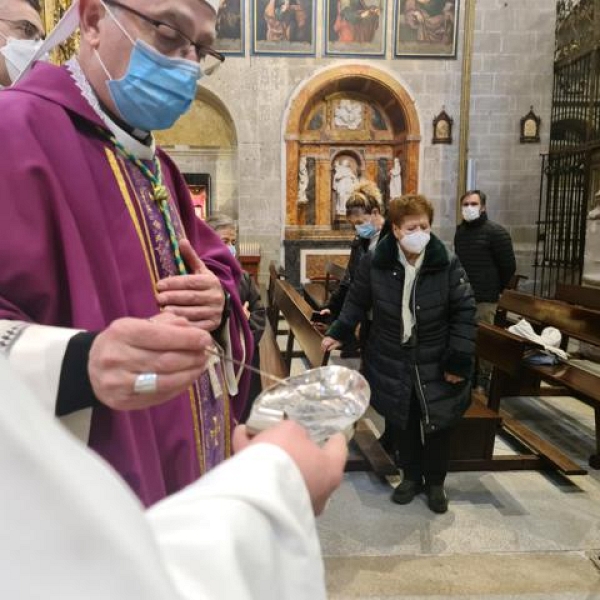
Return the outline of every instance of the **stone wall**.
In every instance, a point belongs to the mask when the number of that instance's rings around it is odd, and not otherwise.
[[[547,0],[529,0],[522,2],[511,0],[480,0],[477,4],[474,38],[470,119],[469,155],[475,166],[475,186],[488,194],[488,213],[492,219],[508,227],[514,242],[519,272],[533,277],[533,254],[535,250],[536,224],[540,187],[541,152],[548,152],[550,129],[554,41],[555,3]],[[536,114],[542,118],[539,144],[519,144],[520,118],[527,114],[532,104]]]
[[[420,191],[428,196],[436,206],[435,229],[447,241],[451,242],[456,221],[456,204],[462,56],[466,1],[462,1],[459,22],[458,59],[393,59],[392,2],[388,3],[388,45],[386,58],[379,60],[249,56],[249,30],[246,36],[246,57],[228,57],[224,66],[205,84],[227,108],[237,137],[237,157],[224,157],[225,169],[238,182],[229,180],[226,187],[239,193],[238,213],[241,238],[259,242],[262,250],[261,272],[264,282],[269,261],[283,262],[281,244],[285,207],[283,133],[291,99],[317,73],[334,65],[370,64],[391,74],[414,99],[421,123]],[[473,61],[469,156],[474,160],[477,186],[488,192],[490,217],[508,226],[514,238],[519,258],[519,271],[529,274],[533,247],[540,175],[539,153],[547,150],[549,133],[555,6],[549,0],[477,0]],[[542,119],[542,144],[519,144],[519,119],[528,112],[531,104]],[[453,145],[432,145],[432,120],[443,108],[454,118]],[[218,167],[197,149],[195,163],[200,170],[217,174]],[[322,34],[320,30],[317,35],[317,55],[321,54]],[[181,150],[178,158],[192,159]]]

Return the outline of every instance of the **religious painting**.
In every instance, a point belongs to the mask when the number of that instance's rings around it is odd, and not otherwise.
[[[205,221],[211,214],[211,195],[210,174],[186,173],[183,178],[186,180],[196,215]]]
[[[402,57],[456,58],[456,53],[458,26],[459,0],[396,0],[395,47],[395,56]]]
[[[387,7],[387,0],[326,0],[325,51],[325,55],[339,55],[383,57],[385,53],[386,35],[387,27],[386,23]]]
[[[521,118],[520,123],[520,143],[539,143],[540,141],[539,131],[540,131],[541,118],[534,113],[532,105],[528,114]]]
[[[254,54],[298,56],[315,55],[315,0],[253,0],[252,31],[253,42],[252,49]]]
[[[452,132],[453,120],[446,112],[444,108],[433,120],[433,133],[432,144],[452,144]]]
[[[244,55],[244,3],[239,0],[220,0],[216,25],[217,38],[215,44],[215,49],[224,54],[229,55]]]

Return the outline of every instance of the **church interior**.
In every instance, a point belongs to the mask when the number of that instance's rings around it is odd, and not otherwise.
[[[202,218],[224,213],[236,221],[240,261],[259,283],[266,305],[271,306],[273,280],[283,279],[299,293],[306,284],[322,281],[329,263],[346,267],[355,230],[346,219],[345,199],[353,184],[364,177],[378,184],[384,208],[400,194],[423,194],[434,204],[433,232],[450,247],[461,218],[459,198],[469,189],[483,190],[487,196],[486,213],[510,233],[517,263],[517,294],[553,303],[559,289],[575,294],[561,302],[584,308],[562,330],[588,379],[600,377],[594,340],[600,340],[600,60],[600,0],[357,0],[365,14],[364,30],[344,28],[336,14],[342,0],[291,0],[293,18],[278,21],[279,0],[222,0],[216,48],[227,56],[219,71],[200,85],[192,108],[170,129],[158,132],[155,138],[183,173]],[[451,506],[445,515],[432,514],[421,497],[404,507],[388,499],[400,476],[363,469],[350,470],[318,524],[330,599],[523,599],[567,600],[600,598],[600,463],[597,433],[600,428],[600,383],[561,382],[560,392],[546,393],[549,383],[527,388],[525,375],[507,358],[518,351],[490,337],[486,348],[496,367],[488,397],[496,399],[485,437],[474,454],[457,455],[446,483]],[[287,354],[292,375],[313,365],[299,334],[289,342],[292,324],[274,316],[276,348]],[[49,31],[71,4],[68,0],[45,0],[43,19]],[[365,420],[375,438],[381,431],[381,417],[370,409]],[[333,351],[329,364],[358,364]],[[474,448],[480,430],[464,429]],[[506,312],[527,315],[515,304],[506,304]],[[587,288],[591,304],[586,304],[576,285]]]

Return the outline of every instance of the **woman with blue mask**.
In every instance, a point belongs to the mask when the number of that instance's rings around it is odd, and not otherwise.
[[[242,276],[239,282],[238,289],[241,302],[254,338],[254,355],[252,363],[256,368],[260,368],[259,343],[264,331],[266,323],[266,310],[262,301],[259,289],[247,271],[242,271]],[[217,234],[233,256],[237,256],[237,229],[235,221],[226,215],[216,213],[208,218],[207,223]],[[245,421],[250,412],[254,398],[262,391],[260,376],[252,372],[250,383],[250,389],[247,404],[241,418],[241,423]]]
[[[383,215],[382,195],[376,184],[371,181],[363,179],[355,186],[346,203],[346,214],[348,222],[353,226],[356,232],[356,236],[351,244],[351,251],[345,275],[337,290],[331,295],[328,305],[320,312],[324,315],[331,315],[332,320],[338,316],[349,288],[352,282],[357,267],[364,254],[376,246],[380,239],[389,233],[389,228]]]

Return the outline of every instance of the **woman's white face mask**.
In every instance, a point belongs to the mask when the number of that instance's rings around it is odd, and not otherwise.
[[[6,45],[0,48],[0,54],[2,54],[5,60],[7,72],[11,82],[15,82],[21,73],[27,66],[42,44],[42,40],[19,39],[6,36],[0,32],[0,36],[6,39]]]

